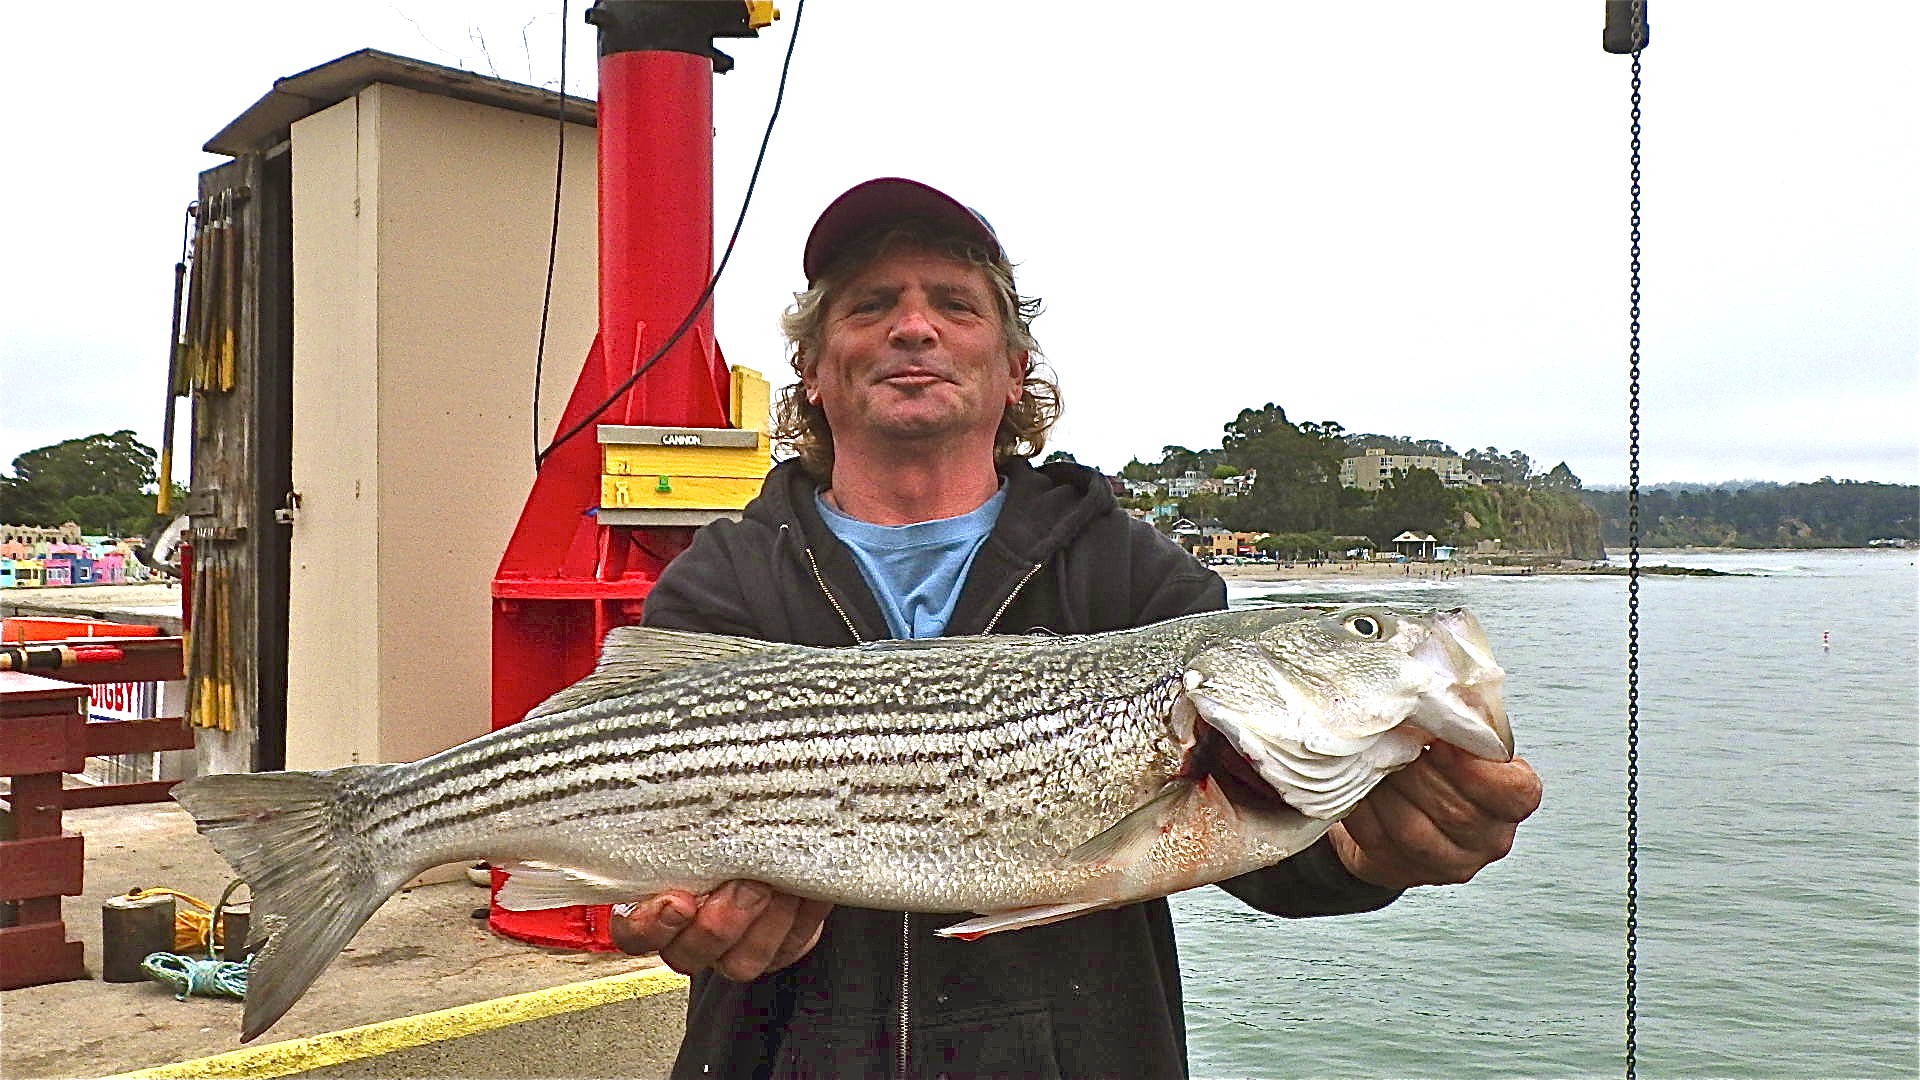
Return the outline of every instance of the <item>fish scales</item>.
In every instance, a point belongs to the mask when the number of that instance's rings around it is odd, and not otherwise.
[[[373,911],[408,878],[434,864],[485,859],[512,872],[497,902],[518,909],[636,899],[670,887],[699,892],[739,876],[831,902],[914,911],[983,913],[943,932],[966,936],[1018,928],[1193,887],[1275,862],[1313,842],[1380,778],[1418,754],[1423,738],[1442,737],[1483,756],[1511,757],[1499,680],[1479,624],[1463,611],[1411,615],[1361,609],[1258,609],[1191,616],[1134,630],[1074,637],[974,638],[822,649],[626,627],[611,633],[598,669],[515,724],[418,762],[293,773],[199,777],[174,793],[253,890],[257,940],[242,1038],[253,1038],[284,1013]]]
[[[793,831],[823,824],[868,830],[868,838],[890,847],[950,843],[1003,831],[1061,851],[1086,837],[1021,832],[1026,814],[1045,813],[1058,802],[1057,792],[1076,790],[1097,774],[1112,774],[1110,805],[1118,817],[1152,790],[1175,746],[1164,746],[1130,785],[1109,759],[1130,757],[1134,748],[1114,738],[1113,715],[1136,709],[1140,739],[1164,738],[1161,714],[1178,685],[1172,674],[1124,685],[1111,665],[1092,688],[1082,656],[1037,657],[1042,675],[958,665],[941,653],[917,658],[908,676],[875,677],[873,661],[841,663],[841,650],[819,658],[797,703],[770,708],[777,687],[792,687],[792,662],[774,658],[754,668],[698,675],[673,688],[648,687],[606,702],[588,728],[551,723],[524,736],[525,757],[487,764],[476,749],[461,748],[426,763],[411,785],[391,792],[375,810],[372,829],[394,826],[405,838],[467,824],[483,825],[495,838],[517,809],[540,807],[540,822],[603,820],[617,825],[623,816],[652,814],[655,831],[684,833],[695,827],[726,827],[769,844],[791,845]],[[734,813],[774,799],[785,803],[773,813]],[[905,687],[912,686],[922,711],[908,714]],[[864,781],[849,788],[837,782],[852,768]],[[1002,713],[982,720],[981,708],[996,701]],[[711,793],[720,780],[728,781],[724,798]],[[1064,693],[1078,678],[1078,700]]]
[[[534,809],[532,843],[547,843],[545,824],[557,816],[618,829],[627,815],[664,809],[653,827],[685,837],[699,828],[732,828],[731,853],[740,860],[791,851],[799,833],[822,822],[874,827],[867,838],[890,850],[942,847],[1000,832],[1010,834],[988,850],[1003,859],[1042,850],[1056,855],[1086,836],[1031,828],[1092,782],[1107,794],[1089,807],[1118,817],[1153,793],[1178,749],[1168,744],[1147,757],[1133,778],[1107,767],[1109,760],[1139,762],[1138,748],[1120,734],[1165,741],[1165,725],[1156,715],[1174,689],[1168,653],[1150,643],[1094,656],[1069,639],[984,649],[1019,659],[1019,666],[940,649],[806,650],[800,662],[783,652],[751,656],[738,663],[688,671],[671,686],[645,685],[575,716],[537,717],[513,728],[524,757],[492,761],[480,740],[431,759],[374,814],[368,828],[397,844],[435,833],[441,847],[480,840],[511,854],[515,812]],[[773,814],[730,816],[710,786],[723,779],[735,795],[786,791],[851,768],[879,781],[950,792],[941,807],[878,808],[871,816]],[[1146,693],[1134,728],[1112,729],[1115,702],[1123,718]],[[677,862],[675,845],[663,845],[661,862]],[[402,819],[395,834],[385,831],[390,817]],[[806,682],[793,680],[798,663],[804,663]]]
[[[865,735],[898,736],[1001,729],[1021,714],[1061,710],[1061,703],[1038,679],[995,682],[980,679],[976,671],[914,672],[912,697],[905,694],[899,677],[855,682],[837,677],[830,652],[805,671],[812,685],[793,688],[793,701],[775,709],[760,703],[746,709],[731,699],[739,687],[726,680],[727,672],[682,688],[707,692],[666,695],[644,688],[540,729],[544,717],[528,721],[512,729],[527,751],[563,755],[571,765],[578,754],[615,759],[662,754],[685,756],[722,754],[729,747],[758,747],[773,740]],[[429,760],[464,774],[474,790],[542,771],[549,761],[493,760],[490,747],[473,744]],[[777,683],[792,678],[789,663],[759,674]],[[999,698],[997,713],[982,717],[980,703]],[[893,754],[912,757],[913,746],[890,747]],[[690,719],[684,710],[701,705]]]

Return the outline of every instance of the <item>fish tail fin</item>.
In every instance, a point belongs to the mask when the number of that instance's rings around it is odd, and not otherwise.
[[[174,789],[174,797],[195,818],[197,826],[249,887],[252,895],[252,942],[261,944],[250,966],[243,1021],[242,1042],[256,1038],[284,1014],[378,907],[415,871],[411,868],[379,865],[356,809],[366,804],[358,794],[373,776],[393,769],[391,765],[357,765],[319,772],[282,772],[214,775],[183,782]]]

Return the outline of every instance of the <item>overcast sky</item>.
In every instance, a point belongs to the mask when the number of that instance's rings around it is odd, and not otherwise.
[[[728,359],[788,379],[774,317],[800,283],[799,245],[814,216],[838,191],[874,175],[907,175],[938,185],[990,217],[1047,312],[1035,326],[1068,400],[1053,444],[1108,470],[1172,444],[1210,448],[1239,409],[1275,401],[1294,419],[1531,454],[1543,469],[1562,459],[1591,485],[1625,481],[1628,59],[1601,51],[1602,2],[1177,5],[810,0],[785,106],[743,239],[716,301]],[[1916,5],[1878,1],[1659,0],[1645,62],[1644,479],[1920,480],[1920,365],[1916,361]],[[0,467],[31,447],[123,427],[159,443],[172,267],[198,172],[222,161],[197,147],[284,77],[366,46],[551,87],[559,74],[559,3],[350,0],[299,6],[221,1],[186,4],[26,5],[12,12],[4,278],[0,319]],[[718,220],[730,225],[772,97],[796,2],[783,0],[786,17],[758,40],[723,42],[739,67],[717,81]],[[571,4],[569,90],[594,93],[593,40]]]

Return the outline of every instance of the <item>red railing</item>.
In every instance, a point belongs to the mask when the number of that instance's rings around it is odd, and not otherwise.
[[[83,892],[84,837],[63,832],[60,814],[68,809],[164,801],[175,781],[64,788],[64,775],[84,771],[87,757],[194,748],[194,735],[180,717],[88,722],[88,684],[166,681],[184,678],[181,639],[177,637],[88,639],[85,646],[119,648],[120,659],[72,664],[58,668],[58,678],[15,671],[0,671],[0,775],[10,778],[6,802],[11,829],[0,838],[0,903],[13,905],[13,925],[0,926],[0,990],[87,977],[81,943],[68,940],[61,914],[61,898]]]

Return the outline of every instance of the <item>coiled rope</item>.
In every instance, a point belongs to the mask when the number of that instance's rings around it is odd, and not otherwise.
[[[143,959],[140,966],[143,973],[173,990],[177,1001],[184,1001],[191,995],[244,999],[251,958],[237,963],[220,958],[228,952],[222,917],[231,896],[245,882],[237,880],[230,882],[212,907],[188,894],[168,888],[148,888],[129,893],[133,899],[166,894],[199,909],[176,912],[174,952],[156,951]],[[203,948],[207,949],[205,959],[184,954],[184,950]]]
[[[237,963],[212,959],[200,959],[167,952],[154,952],[141,962],[141,969],[150,978],[172,989],[176,1000],[184,1001],[191,995],[244,999],[251,960]]]

